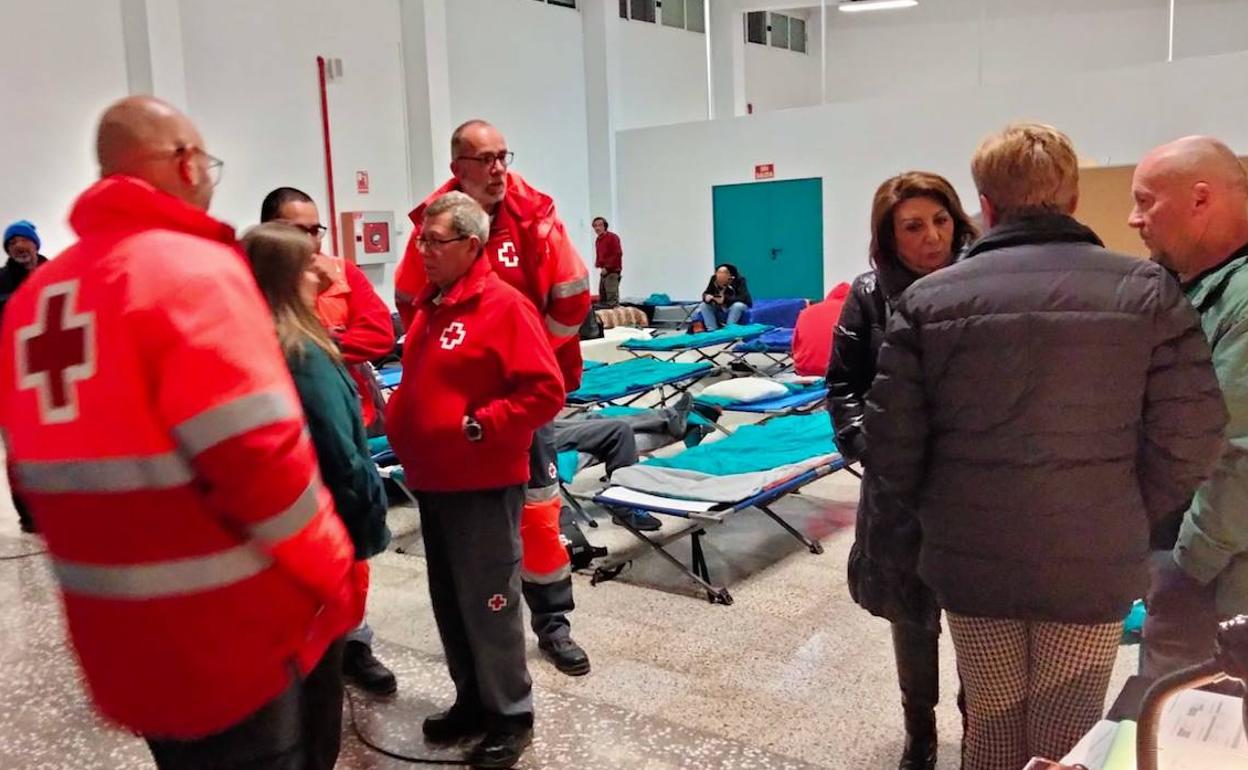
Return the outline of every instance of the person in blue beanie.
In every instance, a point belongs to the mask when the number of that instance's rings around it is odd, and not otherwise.
[[[47,258],[40,254],[41,242],[34,224],[27,220],[20,220],[6,227],[3,236],[3,248],[9,259],[0,270],[0,317],[9,298],[38,266],[47,262]],[[18,514],[21,528],[24,532],[32,533],[36,531],[34,523],[21,500],[14,494],[13,501]]]
[[[3,248],[9,259],[0,270],[0,316],[9,298],[38,266],[47,262],[47,258],[40,254],[41,242],[34,224],[27,220],[19,220],[6,227],[3,236]]]

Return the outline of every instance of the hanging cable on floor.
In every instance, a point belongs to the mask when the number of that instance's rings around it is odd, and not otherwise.
[[[46,554],[47,550],[40,550],[36,551],[0,557],[0,562],[7,561],[12,561],[30,558]]]
[[[452,759],[410,756],[384,748],[364,735],[358,723],[354,696],[349,688],[344,688],[349,707],[351,728],[354,735],[362,744],[371,750],[390,758],[413,764],[420,764],[436,766],[453,766],[466,767],[471,763],[464,759]]]

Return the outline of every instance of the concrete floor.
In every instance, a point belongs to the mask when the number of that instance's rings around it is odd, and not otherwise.
[[[577,680],[560,675],[530,643],[530,664],[536,688],[537,737],[523,768],[834,768],[876,770],[895,767],[903,735],[887,625],[852,605],[844,581],[858,483],[846,474],[834,474],[777,505],[778,511],[821,540],[827,552],[814,556],[759,513],[744,514],[709,533],[707,553],[714,577],[726,581],[736,602],[730,607],[711,605],[673,571],[599,511],[601,525],[589,537],[618,555],[636,554],[634,565],[615,581],[593,586],[587,576],[577,576],[573,632],[592,657],[594,673]],[[153,766],[140,740],[98,722],[85,700],[65,638],[55,588],[42,557],[0,562],[0,768],[120,770]],[[418,735],[420,718],[448,703],[451,695],[427,598],[424,558],[389,552],[375,559],[369,617],[380,639],[376,653],[400,675],[400,695],[387,702],[356,695],[360,725],[370,738],[395,751],[427,754]],[[951,645],[942,648],[943,702],[939,710],[942,770],[956,769],[960,736]],[[0,511],[0,558],[37,550],[40,540],[17,532],[15,516],[7,507]],[[411,766],[376,754],[348,735],[339,768],[395,768]],[[396,506],[390,519],[400,544],[416,531],[414,511]],[[1111,697],[1135,666],[1135,648],[1122,648]],[[582,488],[594,482],[592,471],[577,483]]]

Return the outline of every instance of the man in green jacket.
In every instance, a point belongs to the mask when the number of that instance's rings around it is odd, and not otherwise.
[[[1153,258],[1178,275],[1186,295],[1201,316],[1203,328],[1212,348],[1213,361],[1229,414],[1224,451],[1211,478],[1202,485],[1184,513],[1174,548],[1154,554],[1141,664],[1142,674],[1154,678],[1213,657],[1218,621],[1248,611],[1248,175],[1232,151],[1220,141],[1207,137],[1187,137],[1154,149],[1139,163],[1133,181],[1134,208],[1127,222],[1139,231]]]

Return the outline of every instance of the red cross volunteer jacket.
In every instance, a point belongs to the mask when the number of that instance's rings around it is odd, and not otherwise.
[[[287,688],[294,670],[311,671],[330,643],[359,621],[363,601],[350,542],[321,481],[299,403],[276,340],[272,319],[226,225],[133,177],[113,176],[96,183],[76,201],[69,219],[80,240],[35,273],[9,302],[0,334],[0,412],[13,478],[46,540],[52,569],[62,594],[69,631],[93,699],[104,715],[145,736],[189,738],[217,732],[243,719]]]
[[[317,296],[316,312],[320,321],[331,333],[341,352],[344,362],[360,396],[363,423],[367,428],[376,422],[377,408],[370,394],[374,385],[365,380],[373,374],[361,365],[393,353],[395,346],[394,328],[389,310],[373,288],[368,278],[359,267],[341,257],[317,255],[317,260],[332,282]]]
[[[425,287],[405,342],[403,358],[404,378],[388,403],[386,423],[391,445],[403,466],[409,486],[419,491],[442,492],[492,489],[524,483],[529,479],[529,448],[536,429],[552,420],[563,406],[564,391],[558,365],[544,334],[540,318],[528,300],[493,272],[484,254],[455,285],[440,297],[435,286]],[[474,416],[485,429],[482,441],[470,442],[462,429],[465,416]]]
[[[588,271],[556,213],[553,200],[527,183],[520,175],[508,171],[506,194],[494,216],[486,256],[490,265],[504,281],[517,289],[533,303],[542,318],[549,341],[556,354],[567,389],[574,390],[580,385],[583,365],[579,342],[579,330],[590,309],[590,292]],[[425,208],[440,196],[459,188],[453,178],[433,193],[409,214],[414,226],[404,255],[395,273],[396,306],[405,326],[409,328],[416,309],[415,302],[428,282],[417,244],[422,229]]]

